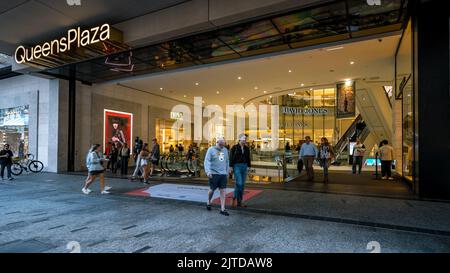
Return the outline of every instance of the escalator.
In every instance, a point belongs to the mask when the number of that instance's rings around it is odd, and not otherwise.
[[[348,156],[349,153],[348,148],[350,142],[355,142],[358,137],[362,143],[366,139],[370,132],[366,124],[361,115],[358,115],[356,118],[347,130],[342,136],[337,143],[334,148],[336,160],[336,162],[342,161],[344,156]]]

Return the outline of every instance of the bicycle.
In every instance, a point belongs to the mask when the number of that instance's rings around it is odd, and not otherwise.
[[[41,161],[37,160],[34,160],[34,155],[30,154],[28,154],[23,158],[15,159],[11,167],[11,171],[13,175],[17,176],[21,174],[25,170],[26,172],[30,171],[33,173],[38,173],[42,171],[44,167],[44,165]]]

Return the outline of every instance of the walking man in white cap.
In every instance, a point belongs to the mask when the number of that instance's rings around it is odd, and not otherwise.
[[[225,210],[226,190],[227,183],[229,171],[229,158],[228,151],[225,147],[225,142],[224,138],[217,138],[216,145],[209,148],[206,154],[204,162],[204,166],[207,177],[208,175],[209,181],[210,189],[208,193],[207,210],[211,210],[211,201],[215,190],[219,187],[220,193],[220,199],[221,207],[220,214],[227,216],[230,214]]]

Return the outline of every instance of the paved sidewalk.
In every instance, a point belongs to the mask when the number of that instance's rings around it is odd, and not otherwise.
[[[450,202],[441,202],[358,196],[309,192],[266,189],[246,202],[248,207],[241,210],[271,214],[313,219],[334,222],[341,222],[351,224],[382,227],[390,229],[408,230],[420,232],[442,234],[450,237]],[[51,190],[80,192],[85,177],[78,175],[47,174],[34,177],[31,181],[23,182],[19,181],[16,183],[41,183],[41,186]],[[112,194],[116,196],[125,197],[127,192],[146,189],[150,186],[137,182],[131,182],[125,179],[107,178],[107,184],[113,187]],[[162,182],[152,182],[151,185],[179,183],[186,185],[205,185],[197,183],[190,183],[186,180],[170,182],[166,180]],[[98,188],[98,181],[93,188]]]
[[[107,183],[113,187],[111,195],[100,195],[98,181],[93,187],[94,192],[87,196],[80,192],[85,176],[49,174],[25,175],[12,182],[0,182],[0,252],[69,252],[66,245],[73,240],[79,243],[83,252],[320,252],[368,252],[367,244],[373,241],[380,242],[382,252],[450,252],[450,236],[445,232],[440,233],[435,230],[449,230],[449,203],[412,201],[276,190],[266,190],[250,198],[248,209],[232,209],[230,218],[220,215],[216,205],[211,212],[206,210],[203,202],[182,201],[125,195],[129,191],[146,190],[148,186],[121,179],[107,179]]]

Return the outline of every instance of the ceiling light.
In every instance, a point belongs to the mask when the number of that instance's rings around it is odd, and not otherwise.
[[[353,61],[350,62],[351,66],[352,65],[356,63]]]
[[[163,89],[161,86],[160,90],[162,91]]]
[[[268,91],[263,91],[264,94],[268,93],[266,92]]]
[[[292,70],[289,70],[288,73],[292,73]]]
[[[256,90],[258,90],[258,87],[256,86],[253,88]]]
[[[184,98],[187,98],[187,95],[184,95]]]
[[[310,91],[313,91],[313,88],[310,88]]]
[[[242,77],[240,76],[239,75],[237,79],[239,80],[242,80]]]
[[[351,86],[352,85],[352,81],[350,79],[346,79],[348,80],[345,80],[345,85],[347,86]]]
[[[197,82],[194,84],[197,86],[200,84]]]
[[[220,91],[217,91],[216,94],[220,94]]]
[[[301,83],[301,87],[305,86],[304,85],[304,83]]]
[[[270,95],[269,98],[272,98],[272,95]]]

